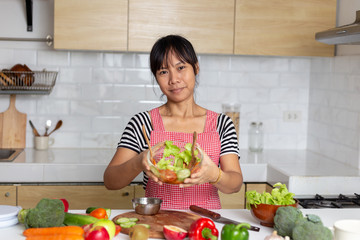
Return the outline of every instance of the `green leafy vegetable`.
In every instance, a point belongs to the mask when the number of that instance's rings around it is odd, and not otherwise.
[[[295,203],[295,200],[293,199],[294,193],[290,193],[287,188],[285,184],[281,184],[280,182],[273,185],[274,189],[272,190],[271,194],[265,191],[261,194],[255,191],[256,190],[246,192],[246,201],[247,199],[246,207],[247,209],[251,209],[251,205],[254,205],[255,207],[259,204],[264,204],[279,205],[290,205]]]
[[[65,218],[64,205],[62,201],[58,199],[50,199],[44,198],[39,201],[36,207],[29,210],[25,217],[24,225],[27,228],[55,227],[62,226]]]

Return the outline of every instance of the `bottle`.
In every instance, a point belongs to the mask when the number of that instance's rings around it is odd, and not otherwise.
[[[248,140],[249,150],[252,152],[261,152],[263,149],[263,130],[262,126],[263,126],[262,122],[251,122],[248,134]]]

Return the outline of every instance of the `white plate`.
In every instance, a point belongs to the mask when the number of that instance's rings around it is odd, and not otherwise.
[[[0,205],[0,222],[17,217],[18,212],[20,211],[21,207],[16,206],[4,205]]]
[[[12,217],[12,218],[5,220],[0,220],[0,228],[2,228],[12,226],[18,223],[18,221],[17,217]]]

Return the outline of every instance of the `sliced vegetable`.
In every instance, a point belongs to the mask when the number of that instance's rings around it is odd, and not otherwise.
[[[23,233],[23,235],[27,237],[34,236],[39,236],[58,235],[78,235],[82,236],[84,235],[84,231],[81,227],[77,226],[64,226],[63,227],[59,227],[39,228],[30,228],[26,229]]]
[[[130,228],[136,225],[136,222],[132,222],[128,221],[130,222],[121,223],[120,226],[123,228]]]
[[[65,213],[65,217],[64,222],[63,220],[64,225],[71,226],[81,226],[94,223],[100,220],[92,216],[79,214],[69,213]]]
[[[191,173],[189,169],[185,168],[186,169],[181,169],[176,172],[177,178],[178,180],[182,182],[185,179],[189,177],[190,177]]]

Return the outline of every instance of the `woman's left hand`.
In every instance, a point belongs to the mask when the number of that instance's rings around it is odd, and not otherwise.
[[[195,185],[198,185],[211,182],[215,182],[219,172],[218,167],[203,150],[202,151],[204,152],[204,156],[202,161],[201,166],[198,170],[192,173],[190,178],[185,179],[183,184],[180,184],[179,187],[187,187]]]

